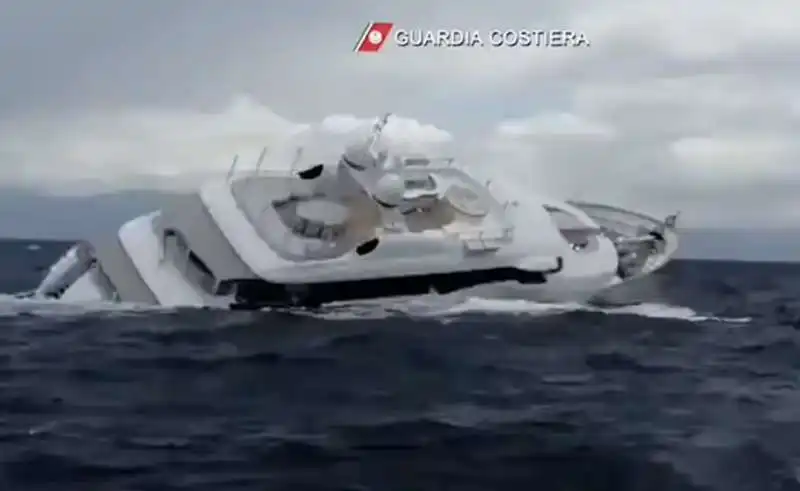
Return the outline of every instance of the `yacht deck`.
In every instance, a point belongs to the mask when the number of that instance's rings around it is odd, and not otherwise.
[[[446,234],[480,234],[486,224],[487,218],[497,220],[503,209],[491,196],[483,195],[477,183],[466,181],[460,172],[453,169],[444,169],[436,176],[448,183],[448,188],[439,199],[424,203],[424,207],[406,207],[402,213],[397,209],[385,210],[364,192],[345,196],[322,192],[314,193],[306,182],[287,175],[261,174],[240,177],[231,183],[232,193],[242,211],[264,241],[273,245],[279,254],[293,260],[309,258],[309,246],[317,249],[314,259],[336,257],[352,250],[358,245],[379,235],[410,233],[438,230]],[[310,225],[299,218],[298,208],[302,202],[314,201],[329,202],[328,207],[345,206],[347,218],[339,230],[324,230],[325,227]],[[287,241],[306,242],[301,246],[302,253],[295,252],[298,246],[287,246]],[[283,244],[277,247],[276,239]],[[275,230],[278,225],[283,230]]]

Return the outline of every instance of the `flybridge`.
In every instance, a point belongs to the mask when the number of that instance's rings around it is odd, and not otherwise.
[[[505,216],[510,202],[503,205],[460,170],[453,168],[454,158],[433,158],[421,155],[395,155],[390,157],[388,150],[379,150],[379,144],[390,114],[386,114],[376,121],[368,138],[364,141],[347,146],[341,156],[337,170],[333,175],[338,197],[352,199],[365,195],[381,208],[380,214],[381,228],[389,233],[427,230],[434,234],[459,240],[467,251],[495,251],[514,240],[514,228]],[[300,180],[313,181],[322,176],[324,165],[318,164],[313,168],[298,172]]]

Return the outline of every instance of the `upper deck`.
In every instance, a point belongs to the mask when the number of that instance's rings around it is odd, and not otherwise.
[[[511,241],[513,230],[506,217],[506,208],[483,186],[456,167],[406,167],[402,172],[405,188],[401,205],[391,210],[382,207],[366,192],[342,193],[338,186],[341,176],[329,174],[312,184],[283,173],[256,173],[236,177],[231,183],[231,191],[239,207],[262,240],[284,259],[297,262],[336,258],[351,252],[366,242],[379,238],[383,242],[402,237],[404,244],[422,247],[417,253],[440,248],[442,242],[457,241],[468,247],[470,241],[482,242],[485,250],[489,239]],[[431,247],[434,242],[440,242],[440,247]],[[472,248],[479,248],[480,244],[472,244]]]

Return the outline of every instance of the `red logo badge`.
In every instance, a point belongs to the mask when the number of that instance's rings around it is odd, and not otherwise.
[[[354,49],[355,52],[362,53],[375,53],[379,52],[389,36],[393,28],[393,23],[385,22],[370,22],[363,31]]]

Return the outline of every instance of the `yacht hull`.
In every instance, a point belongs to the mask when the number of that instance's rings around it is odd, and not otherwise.
[[[649,269],[625,280],[618,277],[614,269],[602,269],[593,274],[587,274],[576,257],[561,258],[556,266],[542,271],[530,271],[511,267],[422,275],[414,275],[303,284],[285,284],[252,277],[235,281],[235,293],[222,297],[207,294],[182,276],[174,264],[163,259],[159,241],[153,230],[160,213],[154,213],[133,219],[124,225],[114,240],[92,241],[94,254],[109,280],[103,285],[90,270],[80,276],[59,294],[43,295],[64,301],[78,303],[108,301],[132,304],[171,307],[206,307],[242,310],[289,307],[313,308],[336,302],[425,295],[430,293],[445,294],[497,284],[495,291],[505,291],[510,296],[541,302],[573,302],[606,301],[610,298],[631,298],[631,294],[615,293],[629,291],[667,263],[677,246],[677,234],[670,234],[670,246],[662,256],[651,262]]]

